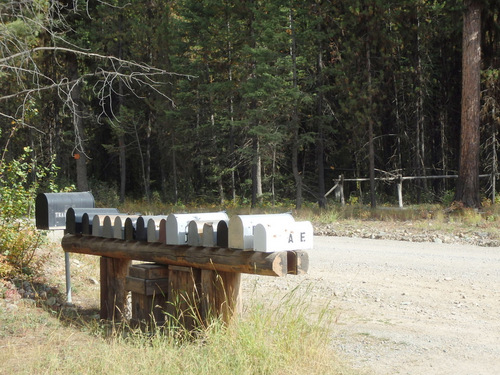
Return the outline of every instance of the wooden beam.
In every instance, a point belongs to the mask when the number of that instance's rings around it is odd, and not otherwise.
[[[302,275],[307,273],[309,266],[309,257],[307,252],[302,250],[295,250],[293,251],[287,251],[288,259],[287,257],[287,262],[288,274],[295,275]]]
[[[288,259],[302,253],[279,252],[267,253],[251,251],[246,251],[214,247],[210,248],[198,247],[192,247],[185,245],[168,245],[160,243],[152,243],[103,238],[98,237],[66,234],[63,238],[61,243],[64,251],[69,252],[94,255],[120,259],[151,261],[164,264],[193,267],[201,269],[273,276],[283,276],[290,272],[298,274],[307,272],[307,262],[299,261],[293,266],[294,270],[289,272],[288,265]],[[305,270],[302,265],[306,266]]]

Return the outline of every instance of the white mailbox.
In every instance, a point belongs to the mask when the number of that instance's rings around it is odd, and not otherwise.
[[[268,224],[257,224],[254,229],[254,251],[267,252],[293,250],[303,250],[312,249],[313,245],[313,227],[311,223],[307,221],[301,221],[303,222],[287,223],[281,223],[277,222]]]
[[[160,226],[163,220],[164,223],[165,221],[165,217],[163,216],[154,216],[156,217],[151,217],[147,222],[147,242],[159,242],[160,240]]]
[[[229,222],[228,235],[228,248],[247,250],[253,250],[254,246],[254,227],[258,224],[264,224],[281,223],[285,226],[296,222],[291,214],[286,213],[284,214],[247,215],[239,215],[231,218]]]
[[[193,220],[188,223],[187,240],[187,244],[191,246],[201,246],[202,241],[203,227],[206,222],[204,221]],[[213,222],[208,222],[211,223]]]
[[[228,220],[228,215],[224,212],[213,212],[211,213],[203,213],[181,214],[169,214],[166,221],[166,244],[177,245],[182,245],[187,243],[188,224],[192,221],[202,221],[209,222],[207,221],[217,222],[221,220]]]
[[[105,216],[102,223],[102,232],[101,236],[107,238],[115,238],[114,233],[114,229],[113,222],[115,218],[114,214],[111,216]]]

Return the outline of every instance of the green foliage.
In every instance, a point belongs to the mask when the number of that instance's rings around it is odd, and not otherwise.
[[[52,191],[57,188],[54,181],[56,169],[54,166],[48,167],[37,166],[30,157],[31,149],[25,146],[24,153],[18,158],[10,161],[0,160],[0,277],[5,277],[20,273],[31,273],[30,267],[36,250],[42,242],[42,234],[36,230],[33,221],[35,197],[40,186],[39,180],[44,180],[45,185]]]
[[[96,206],[101,207],[111,207],[116,208],[120,203],[120,198],[118,194],[118,189],[115,183],[107,183],[99,181],[92,181],[90,187],[93,195],[96,202]]]
[[[455,196],[455,191],[453,190],[448,190],[444,192],[442,197],[441,200],[442,204],[446,207],[452,206],[451,205],[454,200]]]
[[[8,118],[31,125],[16,133],[9,151],[15,155],[25,144],[32,144],[40,161],[49,159],[45,145],[49,143],[66,178],[74,179],[74,160],[68,157],[84,143],[90,180],[100,180],[105,184],[101,201],[114,206],[120,177],[125,179],[128,197],[150,196],[152,191],[161,191],[161,200],[195,202],[202,200],[223,202],[230,195],[249,201],[256,178],[252,172],[258,156],[261,164],[263,199],[272,194],[273,203],[293,199],[300,185],[305,199],[318,202],[327,182],[343,173],[348,177],[368,177],[368,122],[373,124],[375,143],[375,169],[410,176],[457,170],[458,130],[460,111],[460,61],[462,1],[328,1],[319,2],[186,0],[171,2],[122,1],[88,2],[85,11],[56,2],[34,0],[19,8],[7,1],[0,6],[4,15],[0,23],[3,57],[21,53],[24,62],[18,66],[19,56],[8,62],[0,74],[1,97],[9,97],[13,93],[75,79],[66,75],[71,64],[81,77],[82,120],[86,134],[75,134],[71,113],[58,93],[48,91],[11,102],[2,110]],[[484,20],[483,122],[493,127],[498,116],[499,88],[498,43],[498,1],[487,1]],[[437,202],[445,190],[453,189],[453,183],[405,189],[409,202]],[[91,58],[95,54],[111,56],[175,72],[171,75],[128,76],[132,66],[112,60]],[[53,48],[55,39],[60,46],[75,46],[78,51],[89,51],[89,56],[72,57],[68,52],[39,51],[26,55],[34,46]],[[482,154],[481,165],[488,166],[493,154]],[[480,137],[493,145],[499,136]],[[147,86],[152,80],[159,82],[152,91]],[[379,199],[389,199],[394,194],[380,194]],[[100,194],[98,183],[94,183],[96,196]],[[188,80],[176,74],[191,74]],[[2,122],[4,131],[10,126]],[[111,75],[115,68],[119,76]]]

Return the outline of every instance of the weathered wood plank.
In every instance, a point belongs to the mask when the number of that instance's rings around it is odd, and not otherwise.
[[[221,318],[225,323],[229,323],[242,312],[241,291],[241,273],[201,270],[201,308],[203,319],[208,320],[212,318]]]
[[[288,252],[261,253],[263,252],[245,251],[215,247],[211,248],[197,247],[192,247],[184,245],[168,245],[160,243],[153,243],[119,240],[68,234],[64,236],[61,243],[64,251],[110,257],[113,258],[146,261],[218,271],[255,274],[271,276],[285,276],[288,272]],[[300,272],[301,265],[297,264],[295,272]]]
[[[102,256],[100,264],[101,288],[101,306],[100,315],[101,319],[114,320],[122,320],[127,314],[127,292],[125,287],[128,270],[131,264],[130,259],[122,259]]]

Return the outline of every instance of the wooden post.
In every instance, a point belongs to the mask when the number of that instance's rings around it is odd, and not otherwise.
[[[344,175],[342,174],[340,175],[339,176],[339,183],[340,197],[341,205],[344,206],[345,206],[344,186]]]
[[[246,273],[273,276],[283,276],[288,273],[287,260],[287,252],[279,252],[267,253],[252,251],[244,251],[226,248],[216,248],[191,247],[184,245],[169,245],[157,243],[138,242],[78,235],[67,234],[61,242],[64,251],[78,253],[102,256],[119,259],[138,260],[173,265],[220,271]],[[307,272],[307,268],[302,271]]]
[[[204,320],[201,315],[200,300],[200,296],[201,270],[195,268],[169,265],[168,288],[168,302],[166,310],[167,314],[166,318],[169,319],[171,324],[185,327],[188,331],[193,329]]]
[[[202,270],[201,275],[201,284],[202,290],[201,307],[202,317],[205,322],[209,322],[213,318],[219,318],[227,324],[231,323],[242,311],[241,294],[241,273],[217,271]]]
[[[403,180],[401,175],[398,175],[397,184],[398,200],[399,204],[399,208],[403,208],[403,199],[402,186]]]
[[[125,286],[126,278],[131,261],[127,259],[119,259],[115,258],[101,257],[100,261],[101,299],[100,318],[108,320],[115,320],[119,321],[124,319],[127,315],[128,311],[127,304],[127,292]]]

